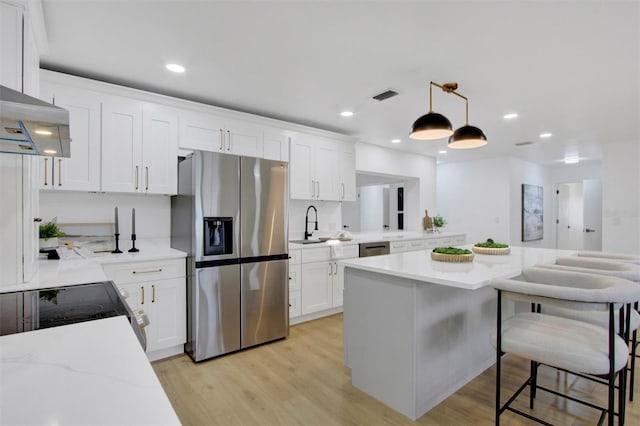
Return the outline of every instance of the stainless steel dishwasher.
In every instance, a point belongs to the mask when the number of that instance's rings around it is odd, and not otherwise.
[[[366,257],[379,255],[390,254],[390,245],[389,241],[383,241],[381,242],[375,242],[363,243],[359,244],[359,257]]]

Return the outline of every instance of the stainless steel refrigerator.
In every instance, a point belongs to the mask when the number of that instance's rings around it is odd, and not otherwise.
[[[171,198],[171,246],[187,252],[187,341],[184,349],[196,362],[270,341],[286,337],[289,331],[288,284],[288,167],[284,162],[197,151],[178,163],[178,195]]]

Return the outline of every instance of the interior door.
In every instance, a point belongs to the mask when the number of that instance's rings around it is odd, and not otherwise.
[[[584,246],[584,250],[595,251],[601,251],[602,247],[602,184],[600,180],[595,179],[583,180],[583,201],[584,205],[583,212],[584,221],[583,219],[584,231],[583,236]]]
[[[557,248],[564,250],[583,250],[583,234],[582,230],[583,224],[583,210],[582,187],[582,181],[575,183],[564,183],[558,186],[558,213],[557,236]]]
[[[288,315],[289,311],[288,300],[288,260],[273,260],[269,261],[243,264],[241,269],[242,281],[242,347],[247,347],[288,336]]]

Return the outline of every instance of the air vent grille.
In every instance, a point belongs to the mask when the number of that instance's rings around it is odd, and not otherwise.
[[[395,96],[398,95],[398,92],[389,89],[377,95],[373,96],[373,99],[380,101],[382,101]]]
[[[533,144],[533,142],[531,141],[523,141],[525,142],[520,142],[514,144],[517,146],[524,146]]]

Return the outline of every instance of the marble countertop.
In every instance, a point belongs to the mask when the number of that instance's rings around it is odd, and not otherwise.
[[[4,336],[0,340],[0,424],[16,425],[180,425],[179,420],[125,316],[116,317]]]
[[[337,244],[348,245],[356,245],[362,243],[382,241],[398,241],[422,239],[427,239],[446,238],[456,236],[464,235],[464,233],[448,232],[443,232],[437,233],[421,231],[394,231],[372,232],[367,232],[349,233],[351,241],[345,241],[331,240],[328,242],[307,244],[289,243],[289,249],[304,249],[318,247],[323,247]]]
[[[166,243],[141,240],[139,244],[140,251],[136,253],[130,253],[125,250],[121,254],[103,253],[97,253],[93,257],[83,258],[73,253],[74,257],[60,260],[40,260],[38,264],[38,270],[34,276],[29,282],[0,288],[0,292],[18,291],[67,285],[81,284],[102,281],[107,279],[102,267],[104,264],[133,262],[182,258],[186,257],[186,253],[170,248]]]
[[[518,276],[523,268],[529,267],[539,263],[553,263],[557,257],[575,254],[574,251],[512,246],[510,255],[490,255],[474,254],[474,262],[464,263],[451,263],[432,260],[430,256],[431,250],[424,250],[361,258],[357,258],[339,261],[339,264],[349,268],[353,268],[442,285],[473,290],[485,287],[492,278],[508,278]],[[465,245],[459,247],[471,249],[472,245]]]

